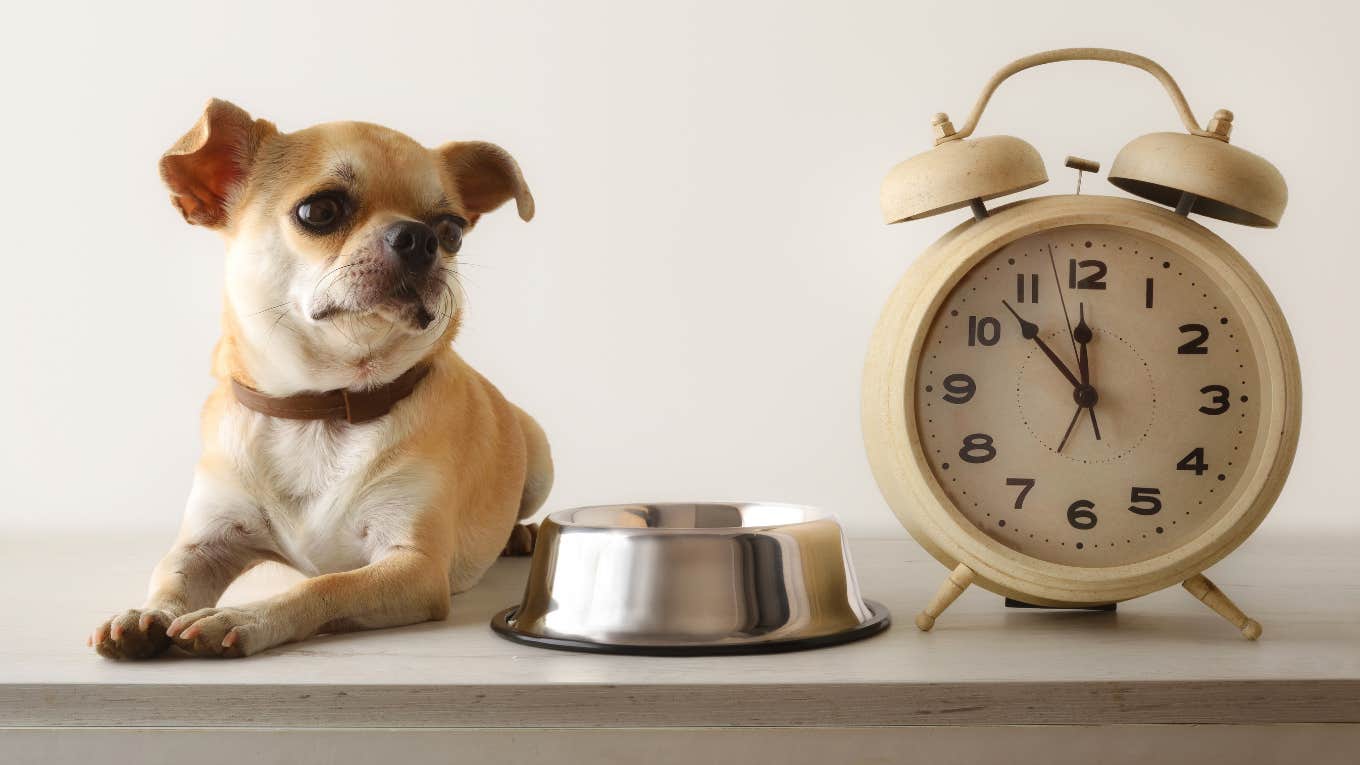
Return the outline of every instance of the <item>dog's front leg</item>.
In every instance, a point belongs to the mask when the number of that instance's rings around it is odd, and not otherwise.
[[[170,626],[168,633],[181,648],[197,655],[238,657],[250,655],[277,645],[305,639],[321,632],[336,632],[397,626],[445,618],[451,605],[447,558],[406,546],[390,548],[381,558],[356,570],[313,577],[272,598],[236,607],[203,608],[180,616]]]
[[[157,655],[169,647],[171,640],[166,632],[173,620],[184,613],[215,604],[230,584],[244,571],[270,556],[272,540],[252,499],[230,482],[220,480],[212,474],[200,472],[195,478],[179,538],[154,569],[147,598],[142,607],[125,610],[100,624],[87,641],[104,657],[119,659],[143,659]]]

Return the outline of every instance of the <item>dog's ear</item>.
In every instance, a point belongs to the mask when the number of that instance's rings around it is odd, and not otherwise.
[[[480,215],[494,210],[511,198],[515,200],[519,216],[525,221],[531,220],[535,211],[534,200],[517,163],[509,153],[495,144],[477,141],[447,143],[437,150],[446,169],[456,182],[471,225],[475,224]]]
[[[233,198],[246,179],[262,139],[277,132],[273,124],[263,120],[255,120],[243,109],[227,101],[211,99],[196,125],[173,145],[162,157],[159,164],[160,174],[171,193],[171,200],[189,223],[214,228],[223,227],[227,223]]]

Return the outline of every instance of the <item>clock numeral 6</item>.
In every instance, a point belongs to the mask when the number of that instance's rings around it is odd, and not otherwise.
[[[1208,465],[1205,461],[1205,451],[1203,447],[1196,447],[1178,462],[1176,466],[1178,470],[1192,471],[1198,476],[1202,474],[1208,470]]]
[[[972,399],[976,392],[976,383],[969,375],[962,373],[953,373],[944,378],[943,383],[946,392],[942,397],[944,401],[954,404],[963,404]]]
[[[999,320],[994,317],[988,316],[979,317],[975,315],[970,315],[968,327],[968,346],[980,345],[985,346],[995,346],[1000,339],[1001,327]]]
[[[960,458],[969,463],[985,463],[996,457],[997,451],[993,444],[993,438],[986,434],[976,433],[963,437],[963,446],[959,451]]]
[[[1159,488],[1143,487],[1132,487],[1130,497],[1131,506],[1127,509],[1131,512],[1140,515],[1149,516],[1157,514],[1162,508],[1162,503],[1159,497],[1160,492]]]
[[[1199,411],[1205,414],[1212,415],[1220,415],[1228,411],[1230,407],[1229,396],[1229,389],[1221,385],[1209,385],[1199,389],[1202,394],[1212,394],[1211,401],[1215,406],[1211,407],[1207,406],[1203,406],[1199,407]]]
[[[1182,334],[1192,334],[1196,336],[1178,347],[1177,353],[1184,355],[1204,355],[1209,353],[1205,344],[1209,336],[1208,328],[1200,324],[1185,324],[1178,328]]]
[[[1097,517],[1092,510],[1096,505],[1089,500],[1081,499],[1072,503],[1067,510],[1067,520],[1072,527],[1081,530],[1088,530],[1095,527],[1098,521]]]

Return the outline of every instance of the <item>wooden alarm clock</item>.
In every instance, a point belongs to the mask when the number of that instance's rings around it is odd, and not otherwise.
[[[1299,435],[1301,386],[1297,355],[1284,316],[1263,281],[1235,248],[1191,218],[1196,215],[1256,227],[1276,227],[1286,206],[1286,182],[1269,162],[1229,143],[1232,114],[1219,110],[1202,131],[1174,79],[1154,61],[1131,53],[1105,49],[1063,49],[1021,58],[999,71],[984,88],[967,121],[957,132],[945,114],[934,116],[935,147],[892,168],[881,189],[882,212],[889,224],[970,208],[973,216],[943,236],[918,259],[893,292],[872,338],[863,381],[862,415],[867,454],[885,499],[916,540],[952,572],[915,622],[924,631],[972,583],[1024,604],[1053,607],[1100,607],[1179,584],[1254,640],[1262,630],[1201,573],[1244,541],[1273,506],[1289,471]],[[1033,66],[1069,60],[1100,60],[1136,66],[1160,80],[1186,130],[1138,137],[1118,153],[1107,176],[1113,185],[1144,200],[1080,193],[1080,173],[1098,171],[1095,161],[1068,158],[1078,173],[1078,194],[1034,197],[991,208],[986,202],[1048,181],[1039,153],[1026,142],[1010,136],[971,137],[991,95],[1004,79]]]

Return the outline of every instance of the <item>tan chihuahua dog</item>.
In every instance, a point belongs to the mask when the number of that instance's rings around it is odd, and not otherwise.
[[[539,509],[553,481],[549,447],[540,428],[450,348],[462,314],[455,259],[464,234],[484,214],[512,199],[526,222],[535,212],[532,196],[513,157],[492,143],[454,142],[430,150],[394,130],[363,123],[330,123],[287,134],[226,101],[212,100],[197,124],[162,157],[159,170],[186,221],[220,231],[227,244],[225,308],[212,370],[219,383],[202,410],[202,449],[178,540],[155,569],[146,603],[102,623],[89,638],[99,653],[111,658],[147,658],[172,644],[199,656],[243,656],[321,633],[395,626],[445,618],[452,594],[473,587],[504,549],[532,547],[530,529],[515,523]],[[217,607],[218,598],[237,576],[266,559],[284,563],[311,577],[276,597],[237,607]]]

